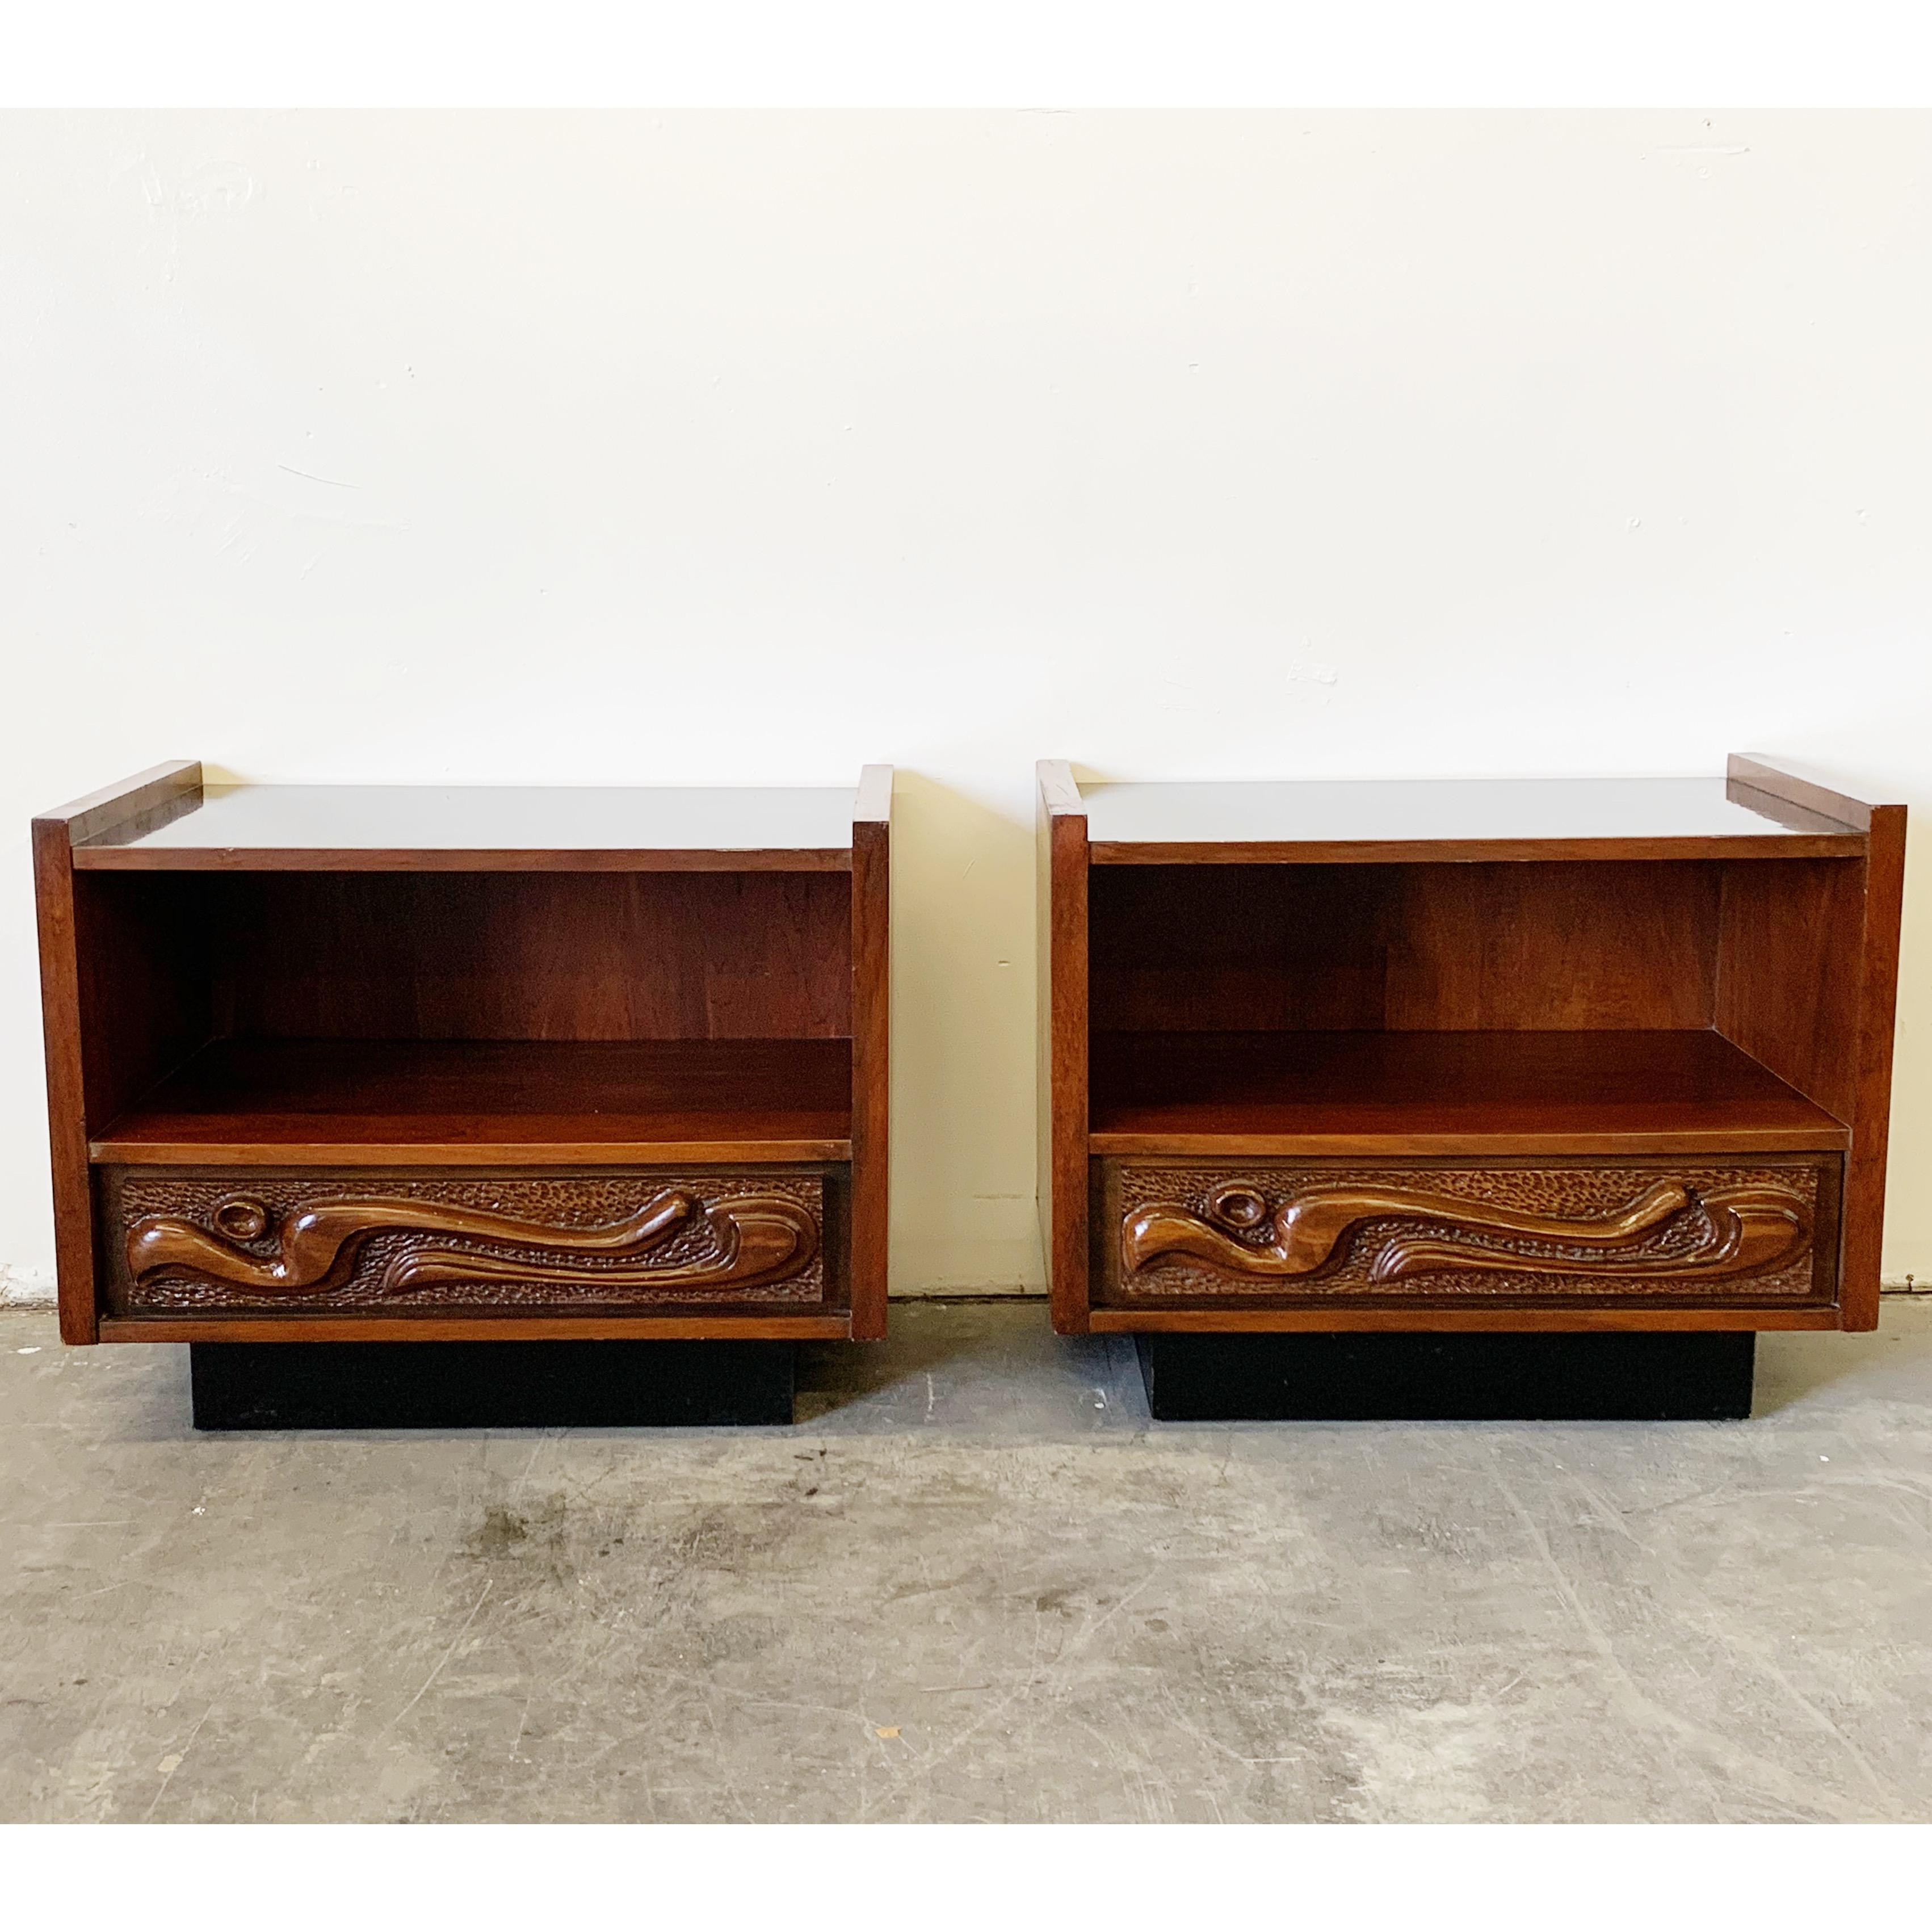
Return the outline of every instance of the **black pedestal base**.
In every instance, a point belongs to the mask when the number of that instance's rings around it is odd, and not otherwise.
[[[794,1344],[782,1341],[642,1341],[191,1344],[194,1424],[199,1430],[756,1425],[790,1424],[794,1417]]]
[[[1423,1333],[1156,1334],[1135,1336],[1151,1414],[1158,1420],[1705,1420],[1744,1418],[1750,1414],[1755,1336],[1748,1332],[1426,1334]]]

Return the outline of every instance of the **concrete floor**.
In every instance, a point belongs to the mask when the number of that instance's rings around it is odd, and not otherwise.
[[[1932,1818],[1932,1306],[1892,1301],[1876,1336],[1767,1336],[1760,1345],[1756,1418],[1743,1424],[1150,1425],[1128,1345],[1055,1341],[1039,1304],[896,1305],[890,1344],[808,1352],[792,1430],[196,1436],[188,1425],[185,1349],[59,1347],[47,1313],[0,1315],[0,1818],[49,1820],[1832,1820]]]

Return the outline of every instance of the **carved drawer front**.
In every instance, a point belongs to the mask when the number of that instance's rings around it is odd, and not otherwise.
[[[1388,1165],[1102,1161],[1095,1164],[1093,1261],[1097,1298],[1116,1304],[1351,1301],[1368,1305],[1464,1301],[1830,1304],[1834,1295],[1839,1158],[1803,1156],[1723,1161]]]
[[[730,1306],[798,1312],[828,1304],[827,1196],[837,1195],[836,1171],[795,1169],[685,1173],[646,1171],[485,1175],[382,1172],[226,1172],[116,1168],[101,1174],[110,1306],[122,1314],[196,1312],[607,1311]]]

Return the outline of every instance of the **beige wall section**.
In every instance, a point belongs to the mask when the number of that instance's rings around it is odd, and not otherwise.
[[[1011,794],[1030,782],[1030,771],[1008,776],[1005,811],[916,772],[901,772],[896,786],[894,910],[895,1280],[904,1288],[1040,1290],[1044,1269],[1034,1203],[1034,830],[1013,816]]]
[[[1034,1285],[1030,766],[1048,754],[1110,776],[1715,771],[1731,748],[1784,752],[1874,783],[1916,806],[1887,1271],[1932,1275],[1932,116],[1672,113],[0,116],[0,580],[7,587],[0,882],[0,1262],[31,1282],[50,1258],[25,823],[31,811],[170,755],[260,778],[677,782],[727,771],[777,782],[847,780],[866,758],[897,766],[895,1286],[900,1291]]]

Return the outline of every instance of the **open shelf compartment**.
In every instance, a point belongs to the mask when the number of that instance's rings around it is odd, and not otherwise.
[[[99,976],[100,1030],[114,1028],[113,1052],[98,1054],[90,1154],[95,1160],[484,1159],[555,1162],[640,1158],[845,1159],[850,1156],[852,1084],[850,880],[838,872],[86,872],[76,879],[76,921]]]
[[[1133,865],[1095,868],[1088,884],[1090,1133],[1092,1151],[1547,1153],[1843,1149],[1850,1094],[1841,1070],[1806,1066],[1791,1045],[1844,1034],[1848,985],[1826,969],[1834,908],[1856,888],[1858,861],[1835,857]],[[1816,957],[1788,956],[1807,940]]]

